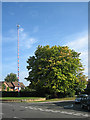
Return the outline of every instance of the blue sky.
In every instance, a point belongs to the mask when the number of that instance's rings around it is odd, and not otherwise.
[[[67,45],[72,49],[73,49],[77,52],[81,52],[81,54],[80,58],[82,59],[81,62],[85,65],[85,69],[84,73],[88,76],[88,3],[86,2],[75,2],[77,3],[71,2],[64,2],[56,3],[48,2],[44,3],[36,2],[11,2],[13,3],[7,2],[3,2],[2,5],[2,66],[3,72],[2,70],[2,75],[3,81],[7,74],[8,74],[12,72],[16,74],[17,74],[17,29],[16,24],[20,24],[20,75],[20,81],[26,85],[30,84],[24,78],[28,76],[28,72],[26,68],[27,64],[26,62],[29,57],[30,56],[34,55],[34,53],[38,45],[42,45],[42,46],[46,45],[50,45],[50,47],[54,45],[58,45],[62,46]]]

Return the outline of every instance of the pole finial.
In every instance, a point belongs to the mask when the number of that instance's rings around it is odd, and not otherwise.
[[[20,26],[18,23],[17,27],[19,28]]]

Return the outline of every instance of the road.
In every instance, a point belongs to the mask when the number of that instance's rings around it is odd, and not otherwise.
[[[0,115],[2,115],[2,118],[17,118],[17,120],[25,120],[25,118],[85,118],[85,119],[90,117],[90,112],[89,112],[86,110],[82,110],[80,107],[80,105],[75,105],[73,101],[66,101],[60,102],[61,101],[57,102],[47,102],[41,103],[43,102],[38,103],[40,102],[36,103],[37,102],[31,103],[24,103],[26,102],[17,103],[11,102],[13,103],[2,103],[2,113]]]

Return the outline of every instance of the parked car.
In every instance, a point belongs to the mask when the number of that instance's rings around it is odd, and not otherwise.
[[[75,100],[75,104],[80,104],[81,103],[81,99],[84,97],[89,96],[86,94],[82,94],[78,96]]]
[[[86,94],[81,94],[80,97],[83,98],[89,96]]]
[[[90,95],[86,96],[84,96],[81,100],[81,108],[87,108],[89,112],[90,110]]]
[[[81,100],[81,97],[79,97],[75,99],[75,104],[80,104]]]

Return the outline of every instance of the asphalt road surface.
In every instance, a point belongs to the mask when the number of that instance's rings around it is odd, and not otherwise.
[[[73,101],[66,101],[60,102],[60,101],[58,102],[45,102],[47,103],[43,102],[45,103],[39,102],[37,103],[33,102],[35,103],[24,103],[26,102],[17,103],[11,102],[13,103],[9,102],[11,103],[1,103],[0,104],[2,104],[2,113],[0,110],[0,116],[3,118],[15,118],[19,120],[25,120],[25,118],[86,118],[84,119],[88,118],[86,119],[90,118],[90,112],[89,112],[85,109],[86,110],[81,109],[79,104],[77,105],[75,105]]]

